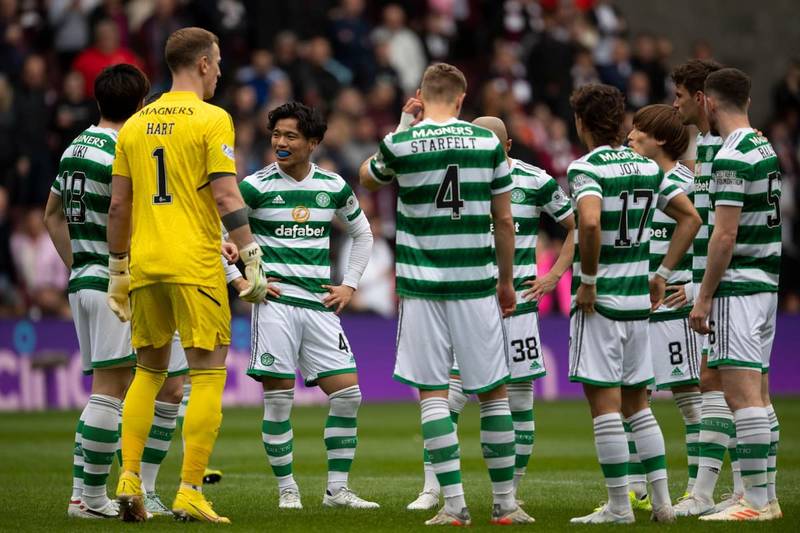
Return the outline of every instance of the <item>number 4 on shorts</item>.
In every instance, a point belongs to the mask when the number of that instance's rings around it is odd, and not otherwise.
[[[350,350],[346,342],[346,340],[343,334],[341,332],[339,335],[339,349],[348,353],[349,353]]]

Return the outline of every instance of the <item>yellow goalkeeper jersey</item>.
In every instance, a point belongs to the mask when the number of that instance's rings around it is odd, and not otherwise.
[[[225,281],[220,259],[221,225],[209,181],[223,175],[235,174],[233,122],[226,111],[201,100],[194,92],[168,92],[133,115],[119,132],[112,174],[132,179],[133,201],[130,264],[132,290],[155,283],[170,283],[215,286]]]

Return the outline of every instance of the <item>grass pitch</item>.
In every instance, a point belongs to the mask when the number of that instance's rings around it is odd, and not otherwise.
[[[394,531],[427,530],[422,523],[435,512],[411,512],[404,509],[422,487],[421,441],[418,407],[412,404],[363,405],[359,418],[359,444],[349,486],[361,495],[381,503],[381,509],[374,511],[326,509],[320,504],[326,481],[326,458],[322,435],[327,409],[323,407],[297,407],[293,412],[295,471],[305,507],[302,511],[278,512],[277,491],[260,439],[261,415],[260,409],[226,409],[212,464],[225,472],[221,483],[205,488],[217,511],[231,518],[233,524],[224,531],[324,531],[328,533],[356,531]],[[71,481],[71,447],[77,412],[48,412],[24,414],[0,414],[0,531],[184,531],[222,527],[205,524],[183,524],[161,517],[144,524],[74,520],[66,517]],[[545,532],[578,529],[605,530],[615,526],[571,526],[568,518],[590,512],[606,496],[600,471],[596,462],[588,408],[583,401],[537,403],[535,451],[518,495],[537,522],[529,528]],[[781,521],[753,524],[708,524],[689,518],[669,526],[651,524],[647,514],[637,513],[636,529],[664,528],[674,531],[798,531],[796,518],[800,513],[800,399],[777,399],[775,404],[782,428],[779,458],[778,491],[785,518]],[[465,489],[473,520],[473,530],[488,530],[491,501],[490,485],[478,444],[479,420],[477,406],[472,402],[462,415],[460,429]],[[677,408],[669,401],[658,401],[653,405],[666,437],[672,498],[682,495],[686,480],[683,431]],[[181,447],[177,434],[160,474],[159,493],[169,506],[177,484]],[[717,488],[717,498],[732,485],[727,465]],[[109,482],[114,491],[116,466]]]

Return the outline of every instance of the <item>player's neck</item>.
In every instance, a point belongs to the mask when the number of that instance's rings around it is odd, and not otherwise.
[[[729,113],[721,111],[717,113],[717,125],[721,138],[726,139],[734,131],[741,128],[750,128],[749,118],[748,118],[747,114],[737,113]]]
[[[457,118],[459,110],[457,105],[434,102],[432,103],[426,102],[423,115],[423,120],[430,120],[437,123],[445,122],[454,118]]]
[[[282,172],[286,174],[296,181],[299,182],[307,177],[311,169],[311,163],[307,161],[291,165],[284,165],[278,162],[278,165]]]
[[[668,156],[663,152],[657,154],[652,158],[658,165],[661,170],[665,173],[674,168],[677,162]]]
[[[177,74],[173,73],[173,81],[170,92],[194,92],[202,101],[204,98],[204,89],[202,80],[194,76],[183,73]]]
[[[112,129],[116,131],[120,130],[124,124],[124,121],[119,122],[115,122],[101,117],[101,118],[97,125],[98,128]]]
[[[710,126],[707,118],[704,113],[696,124],[696,126],[701,135],[705,136],[710,130]]]

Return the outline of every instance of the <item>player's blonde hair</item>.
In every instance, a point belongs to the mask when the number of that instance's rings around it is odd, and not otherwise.
[[[466,92],[467,84],[465,76],[459,69],[452,65],[444,63],[435,63],[426,68],[422,78],[421,91],[423,100],[450,103]]]
[[[215,44],[219,45],[219,38],[213,33],[200,27],[188,27],[177,30],[170,35],[166,43],[165,50],[165,60],[171,72],[175,73],[183,68],[189,67],[193,66],[199,57],[210,54],[211,47]]]

